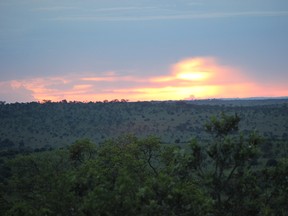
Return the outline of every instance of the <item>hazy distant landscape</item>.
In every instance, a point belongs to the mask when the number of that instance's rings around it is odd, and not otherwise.
[[[8,140],[16,148],[21,144],[33,149],[66,147],[78,139],[86,138],[96,143],[100,143],[110,138],[115,138],[122,135],[132,134],[141,137],[152,135],[159,136],[164,143],[172,144],[179,143],[188,143],[193,137],[205,140],[207,136],[204,129],[204,125],[212,115],[218,115],[222,112],[230,114],[236,113],[241,117],[240,130],[245,134],[256,129],[267,141],[282,142],[287,141],[288,119],[287,109],[288,99],[237,100],[227,100],[215,99],[213,100],[175,101],[151,102],[121,102],[119,101],[91,103],[72,102],[68,103],[66,101],[57,103],[47,102],[43,104],[34,102],[28,103],[4,104],[0,105],[0,114],[1,140],[4,146],[4,140]]]

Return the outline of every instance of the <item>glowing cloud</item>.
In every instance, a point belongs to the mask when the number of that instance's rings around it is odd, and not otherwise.
[[[226,95],[228,93],[222,95],[222,92],[228,91],[225,88],[232,85],[237,84],[245,85],[248,79],[244,78],[237,70],[220,65],[214,58],[209,57],[190,58],[182,60],[172,66],[170,75],[166,76],[152,78],[151,81],[158,84],[158,90],[166,86],[173,86],[174,90],[169,93],[169,96],[173,99],[180,99],[187,98],[191,95],[193,95],[197,98],[225,97],[231,97]]]
[[[209,72],[205,71],[209,68],[203,68],[204,63],[205,65],[204,59],[197,58],[195,59],[188,59],[180,62],[173,67],[173,72],[176,77],[176,78],[185,80],[194,81],[199,81],[207,79],[209,76]]]
[[[270,96],[288,96],[288,90],[286,86],[268,86],[262,85],[252,80],[244,73],[236,69],[219,64],[215,58],[207,57],[199,57],[197,58],[190,58],[184,59],[171,66],[170,72],[165,76],[130,76],[118,74],[113,71],[101,73],[86,73],[70,74],[60,77],[45,77],[23,80],[15,80],[8,82],[0,82],[0,86],[5,87],[0,89],[0,101],[2,97],[9,102],[21,101],[21,96],[25,91],[25,95],[22,100],[27,101],[36,100],[40,101],[45,100],[59,101],[65,99],[72,101],[95,101],[119,99],[129,99],[130,101],[147,100],[178,100],[200,98],[249,97]],[[9,96],[14,95],[10,101]]]

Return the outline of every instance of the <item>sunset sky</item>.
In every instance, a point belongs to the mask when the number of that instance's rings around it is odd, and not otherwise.
[[[24,102],[48,100],[58,101],[65,99],[73,101],[97,101],[119,99],[128,99],[132,101],[155,100],[173,100],[217,98],[270,97],[288,96],[288,0],[282,0],[115,0],[0,0],[0,100],[10,102]]]

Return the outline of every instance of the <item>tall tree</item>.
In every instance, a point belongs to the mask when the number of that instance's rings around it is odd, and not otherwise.
[[[191,142],[192,156],[190,166],[197,171],[196,173],[199,178],[206,187],[214,201],[214,210],[215,215],[227,215],[227,207],[231,215],[243,215],[260,212],[259,211],[254,203],[257,188],[255,178],[251,169],[252,161],[258,156],[258,146],[260,142],[260,137],[254,132],[247,138],[240,134],[236,134],[240,120],[239,115],[227,115],[223,113],[219,117],[213,116],[205,126],[207,132],[212,135],[211,141],[205,146],[200,146],[195,140]]]

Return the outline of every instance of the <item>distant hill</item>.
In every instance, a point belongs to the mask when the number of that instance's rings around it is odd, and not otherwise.
[[[287,142],[288,136],[288,99],[263,99],[253,100],[249,99],[241,100],[235,99],[231,100],[215,99],[208,100],[149,102],[131,102],[85,103],[75,102],[67,103],[66,101],[57,103],[48,102],[43,104],[34,102],[28,103],[0,104],[0,144],[1,148],[5,148],[13,146],[16,148],[23,147],[28,147],[34,149],[49,148],[51,147],[56,148],[69,145],[78,139],[87,138],[96,143],[102,142],[106,139],[130,133],[138,136],[155,135],[160,137],[164,143],[170,143],[185,144],[193,137],[197,137],[204,141],[207,137],[203,125],[211,116],[224,112],[231,114],[236,113],[241,117],[240,128],[244,134],[252,130],[258,130],[260,134],[268,140],[272,139],[281,142]]]

